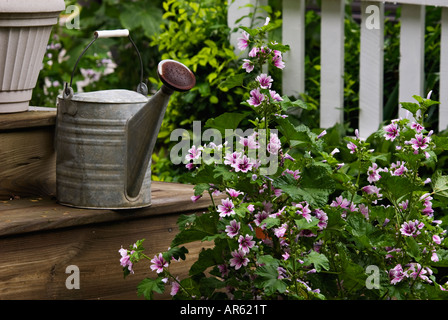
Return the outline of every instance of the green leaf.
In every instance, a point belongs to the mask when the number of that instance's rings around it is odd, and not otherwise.
[[[411,112],[414,116],[416,113],[420,108],[419,104],[415,103],[405,102],[401,102],[402,107],[407,110]]]
[[[175,247],[183,244],[195,241],[200,241],[206,237],[215,235],[217,232],[217,228],[219,215],[215,213],[207,213],[199,215],[194,219],[188,220],[189,224],[187,225],[183,225],[183,229],[181,228],[180,232],[176,235],[171,244],[171,247]],[[180,222],[183,223],[184,221]]]
[[[235,87],[242,86],[243,84],[244,79],[245,75],[243,74],[237,74],[227,78],[219,84],[219,88],[222,89],[231,89]]]
[[[277,265],[265,265],[261,267],[258,267],[255,272],[258,276],[255,281],[255,285],[259,288],[263,289],[266,294],[269,295],[275,294],[276,292],[283,293],[286,291],[287,287],[286,283],[278,278],[279,275],[277,269]]]
[[[406,252],[418,262],[421,258],[420,246],[419,245],[416,240],[412,237],[406,237],[405,240],[409,250],[406,250]]]
[[[327,203],[329,195],[335,190],[335,183],[331,177],[331,171],[327,167],[320,164],[314,164],[304,170],[302,173],[301,181],[299,186],[297,186],[297,182],[289,175],[281,176],[275,179],[274,180],[274,186],[281,189],[291,197],[295,201],[306,201],[313,207],[318,207],[323,206]]]
[[[448,176],[442,175],[441,171],[437,170],[433,175],[431,181],[431,182],[433,189],[433,193],[438,196],[443,197],[448,197]]]
[[[171,261],[169,260],[174,259],[178,260],[179,258],[183,260],[187,259],[186,258],[186,254],[188,253],[188,249],[184,247],[172,247],[167,251],[163,253],[163,258],[167,261]]]
[[[319,272],[323,269],[328,270],[330,269],[330,266],[328,258],[323,254],[319,253],[315,251],[312,251],[304,260],[304,265],[309,265],[313,264],[317,272]]]
[[[226,129],[230,129],[234,130],[237,129],[241,121],[245,118],[246,118],[247,114],[237,113],[224,113],[219,116],[215,118],[208,119],[205,124],[205,127],[210,128],[214,128],[220,131],[220,132],[223,136],[225,135],[225,131]]]
[[[157,277],[156,279],[146,278],[144,279],[139,283],[137,287],[137,291],[138,295],[143,295],[147,300],[151,300],[153,297],[153,292],[158,292],[156,293],[162,294],[164,291],[165,287],[161,277]]]

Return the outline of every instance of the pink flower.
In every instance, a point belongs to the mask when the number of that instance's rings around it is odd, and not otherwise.
[[[223,277],[226,277],[229,273],[230,270],[227,267],[227,265],[223,264],[219,265],[218,264],[218,268],[221,273],[222,278]]]
[[[279,94],[275,91],[273,90],[269,90],[270,95],[273,100],[278,101],[283,101],[283,100]],[[281,116],[284,117],[288,117],[286,116]]]
[[[324,130],[317,136],[317,139],[319,139],[323,137],[323,136],[327,134],[327,132],[328,131]]]
[[[120,255],[121,255],[120,264],[121,266],[126,267],[127,267],[131,274],[135,273],[134,272],[132,268],[133,268],[133,264],[130,259],[130,255],[128,254],[128,250],[127,250],[122,247],[121,248],[119,251]],[[131,253],[132,255],[132,252]]]
[[[403,271],[401,264],[399,264],[389,271],[389,277],[391,281],[391,284],[395,284],[394,285],[402,280],[406,277],[406,275]]]
[[[256,226],[261,227],[263,230],[263,226],[261,226],[261,225],[263,221],[264,220],[269,217],[269,213],[265,211],[263,211],[260,213],[255,214],[255,218],[254,223],[255,221]]]
[[[234,165],[236,164],[238,159],[241,157],[242,153],[236,152],[232,152],[234,153],[227,153],[225,156],[224,160],[224,164],[229,165]]]
[[[151,270],[155,270],[158,274],[159,273],[163,272],[163,268],[169,266],[168,262],[163,259],[162,253],[159,253],[159,256],[155,255],[153,259],[151,261],[152,265],[150,266]]]
[[[239,250],[236,250],[231,253],[231,254],[233,258],[231,259],[230,260],[230,265],[231,267],[235,267],[235,270],[237,270],[241,268],[243,266],[247,266],[249,259],[245,257],[245,255],[243,251]]]
[[[350,153],[355,153],[357,148],[357,147],[353,142],[349,142],[347,145],[347,147],[350,151],[351,149]]]
[[[424,128],[423,126],[415,122],[413,122],[411,126],[411,128],[416,130],[418,132],[416,133],[421,133],[421,132]]]
[[[256,47],[253,47],[250,51],[248,55],[253,58],[257,56],[258,52],[260,52],[260,48]]]
[[[269,76],[265,74],[260,74],[260,75],[256,77],[256,81],[258,81],[262,89],[266,89],[271,88],[272,83],[273,79]]]
[[[230,197],[235,198],[236,198],[240,195],[244,193],[239,191],[238,191],[232,188],[226,188],[226,190]]]
[[[278,152],[281,148],[281,144],[280,140],[277,135],[278,134],[272,133],[271,132],[269,142],[267,146],[267,151],[272,154],[278,154]]]
[[[378,181],[381,177],[378,172],[379,172],[378,167],[379,166],[375,163],[372,163],[372,166],[369,167],[367,172],[368,174],[368,175],[367,179],[369,183],[372,183]]]
[[[235,168],[235,172],[239,172],[240,171],[244,173],[246,173],[251,170],[254,165],[254,163],[245,155],[241,156],[243,157],[237,159],[235,164],[232,165],[233,168]]]
[[[226,226],[225,230],[227,234],[230,238],[232,238],[237,235],[239,231],[241,226],[239,222],[238,223],[235,219],[231,221],[230,220],[230,224]]]
[[[425,281],[429,283],[433,283],[432,282],[428,277],[427,274],[430,275],[432,275],[432,270],[428,268],[423,268],[420,264],[416,263],[412,263],[411,262],[410,267],[407,272],[409,273],[410,271],[409,277],[415,279],[418,277]]]
[[[255,245],[255,241],[252,241],[253,237],[246,234],[247,235],[243,237],[241,234],[239,238],[238,237],[239,248],[243,253],[248,254],[251,248]]]
[[[403,161],[404,162],[397,161],[396,163],[392,163],[390,168],[391,170],[391,175],[396,176],[400,176],[406,172],[407,172],[407,168],[405,166],[405,162]]]
[[[314,212],[319,221],[318,226],[320,230],[323,230],[327,225],[328,216],[327,215],[324,211],[320,209],[316,209]]]
[[[256,140],[256,134],[253,134],[247,137],[241,137],[239,141],[239,143],[243,146],[248,148],[249,149],[258,149],[259,147],[259,145],[257,141]]]
[[[366,204],[361,203],[359,206],[359,209],[361,213],[366,219],[367,220],[369,220],[369,211],[368,206],[364,205]]]
[[[243,61],[242,68],[246,70],[247,73],[249,73],[254,70],[254,65],[251,61],[247,59],[243,59]]]
[[[170,293],[171,296],[175,296],[178,292],[180,288],[180,286],[178,282],[176,281],[174,281],[170,284],[172,285]],[[177,276],[176,278],[178,280],[179,280]]]
[[[436,244],[441,244],[442,239],[439,237],[441,236],[435,235],[434,234],[432,238],[433,240]]]
[[[401,225],[401,229],[400,230],[402,235],[415,237],[421,233],[422,232],[418,231],[424,227],[424,225],[423,223],[418,221],[419,220],[416,220],[412,221],[405,222]]]
[[[439,260],[439,258],[436,252],[434,252],[436,251],[432,252],[431,261],[436,262],[440,261]]]
[[[384,130],[386,131],[385,137],[387,141],[388,140],[394,141],[394,140],[399,134],[399,128],[397,124],[397,123],[394,122],[389,125],[385,127],[384,126]]]
[[[300,179],[301,176],[300,175],[301,172],[297,169],[298,170],[293,171],[290,169],[284,169],[286,170],[282,173],[283,177],[286,173],[293,175],[294,179],[296,180]]]
[[[238,38],[238,47],[240,50],[244,50],[248,47],[249,35],[246,31],[243,31],[242,33],[242,37]]]
[[[423,137],[423,134],[416,134],[415,137],[410,140],[410,145],[411,143],[413,150],[414,148],[414,154],[417,154],[419,149],[422,150],[426,149],[428,146],[429,141],[430,143],[430,138],[428,137]]]
[[[247,101],[248,104],[256,107],[260,105],[265,99],[264,93],[263,95],[258,88],[250,91],[250,97]]]
[[[382,196],[383,195],[379,193],[381,189],[377,187],[372,185],[369,185],[362,188],[362,190],[368,194],[376,194],[378,198],[381,198]]]
[[[283,237],[285,235],[287,228],[287,224],[285,223],[280,226],[282,227],[272,229],[274,230],[275,237],[276,235],[279,238]]]
[[[196,202],[198,200],[203,196],[201,195],[197,195],[199,196],[191,196],[191,198],[192,202]]]
[[[296,207],[299,208],[296,212],[296,213],[301,215],[305,218],[308,223],[311,222],[311,210],[308,208],[309,204],[305,202],[306,204],[304,207],[302,203],[296,204]]]
[[[282,56],[280,51],[276,50],[274,50],[274,55],[272,59],[273,63],[274,66],[280,69],[281,69],[285,68],[285,64],[282,60]]]
[[[217,211],[219,212],[219,216],[222,217],[229,216],[235,214],[233,201],[228,198],[221,200],[221,205],[218,205],[218,207]]]
[[[348,210],[350,203],[351,202],[341,196],[337,197],[336,199],[335,201],[334,199],[330,205],[332,207],[340,207]]]
[[[193,145],[191,149],[188,150],[188,154],[189,153],[185,158],[188,160],[190,160],[199,159],[201,156],[201,151],[204,149],[201,147],[195,148],[197,147]]]

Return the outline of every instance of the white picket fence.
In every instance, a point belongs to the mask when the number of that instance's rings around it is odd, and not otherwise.
[[[361,5],[360,71],[359,78],[360,82],[359,99],[359,132],[362,137],[366,137],[377,130],[383,120],[383,83],[384,49],[384,3],[389,2],[402,6],[401,13],[399,82],[399,102],[416,102],[412,97],[415,94],[426,97],[427,92],[423,92],[424,76],[424,39],[426,6],[442,6],[441,59],[440,65],[439,122],[439,131],[448,128],[448,0],[362,0]],[[344,18],[345,0],[321,0],[321,68],[320,127],[327,128],[344,121],[343,103],[344,91]],[[305,0],[283,0],[283,20],[282,43],[290,45],[291,50],[284,57],[288,64],[283,73],[283,94],[297,96],[305,91],[305,16],[306,6]],[[252,9],[244,5],[253,4],[258,0],[229,0],[228,22],[231,27],[237,26],[234,21]],[[399,107],[399,117],[406,117],[406,110]],[[238,25],[244,25],[247,21],[242,20]],[[372,21],[373,17],[380,17],[378,21]],[[374,22],[376,28],[370,27]]]

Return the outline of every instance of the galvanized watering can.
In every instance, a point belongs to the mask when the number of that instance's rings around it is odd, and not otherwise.
[[[164,60],[159,63],[157,72],[164,86],[152,96],[148,98],[146,86],[143,82],[143,71],[140,53],[129,35],[128,30],[95,31],[94,38],[85,49],[76,63],[71,78],[70,85],[66,84],[63,92],[58,98],[58,106],[56,130],[56,147],[57,157],[56,166],[57,188],[57,199],[60,204],[83,208],[121,209],[145,207],[151,205],[151,157],[170,96],[175,91],[188,91],[196,84],[194,74],[184,65],[174,60]],[[75,69],[81,57],[97,38],[111,37],[128,36],[140,59],[141,73],[141,81],[136,92],[122,89],[91,92],[74,93],[71,87]]]

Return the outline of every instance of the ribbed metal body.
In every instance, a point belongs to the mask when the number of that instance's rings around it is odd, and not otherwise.
[[[87,208],[105,208],[112,209],[135,208],[149,206],[151,202],[151,168],[150,163],[145,169],[143,181],[140,190],[137,195],[130,197],[127,192],[128,160],[132,163],[132,159],[127,158],[134,156],[128,152],[128,120],[144,106],[149,99],[140,94],[125,90],[109,90],[89,93],[76,94],[70,99],[64,99],[60,96],[58,100],[58,108],[56,141],[57,157],[57,196],[60,203],[66,205]]]

